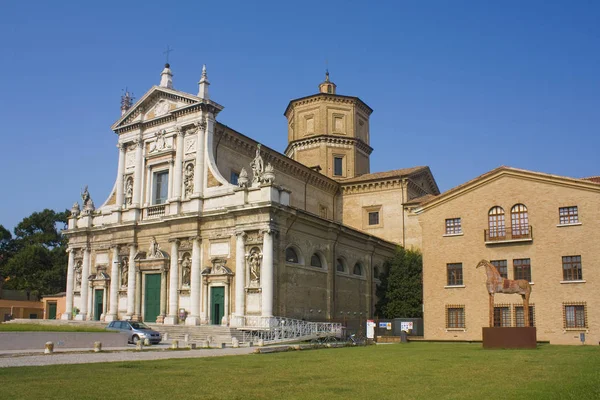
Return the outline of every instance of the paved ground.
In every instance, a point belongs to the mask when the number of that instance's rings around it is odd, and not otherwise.
[[[0,368],[7,367],[36,366],[63,364],[75,364],[109,362],[136,361],[168,359],[183,358],[215,357],[220,356],[241,355],[253,353],[256,349],[255,347],[215,349],[204,349],[169,351],[169,344],[148,347],[140,352],[135,350],[135,346],[129,346],[125,348],[106,348],[104,352],[94,353],[87,349],[63,349],[55,350],[54,354],[48,355],[43,354],[43,350],[24,350],[4,351],[0,352]]]

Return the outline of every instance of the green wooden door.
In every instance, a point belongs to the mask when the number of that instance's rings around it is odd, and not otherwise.
[[[102,289],[97,289],[95,290],[94,303],[94,320],[99,321],[101,315],[103,311],[103,300],[104,290]]]
[[[225,303],[224,294],[224,287],[211,287],[211,323],[215,325],[220,325],[222,318],[224,315],[224,301]]]
[[[56,319],[57,309],[57,303],[50,303],[49,301],[48,306],[48,319],[52,319],[52,320]]]
[[[144,322],[156,322],[157,317],[160,313],[160,301],[161,279],[161,274],[145,274],[145,291],[144,302],[145,306],[144,313]]]

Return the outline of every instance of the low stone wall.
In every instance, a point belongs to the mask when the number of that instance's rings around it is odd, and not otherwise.
[[[0,350],[43,350],[46,342],[50,341],[54,343],[54,349],[59,350],[62,348],[80,348],[93,350],[94,346],[94,342],[102,342],[102,348],[117,347],[123,347],[127,346],[127,335],[123,333],[113,332],[14,332],[0,332]]]

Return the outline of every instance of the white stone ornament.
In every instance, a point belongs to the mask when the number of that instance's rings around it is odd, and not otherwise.
[[[253,173],[252,184],[253,187],[259,186],[262,181],[262,177],[264,169],[264,163],[262,158],[260,154],[261,145],[258,143],[255,157],[250,165]]]
[[[270,163],[268,163],[264,170],[262,178],[262,182],[266,184],[273,184],[275,176],[274,171],[274,169]]]
[[[242,168],[239,175],[238,180],[238,186],[241,188],[247,188],[249,179],[248,178],[248,174],[245,168]]]

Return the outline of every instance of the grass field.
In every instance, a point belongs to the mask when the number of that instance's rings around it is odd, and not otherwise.
[[[68,325],[55,325],[10,323],[0,323],[0,332],[36,332],[40,331],[53,332],[114,332],[112,331],[108,331],[102,328],[86,326]],[[1,392],[0,396],[2,396]]]
[[[536,350],[483,350],[479,344],[410,343],[387,345],[212,358],[39,367],[7,368],[0,369],[0,399],[93,399],[108,398],[131,399],[600,399],[600,347],[543,345]]]

